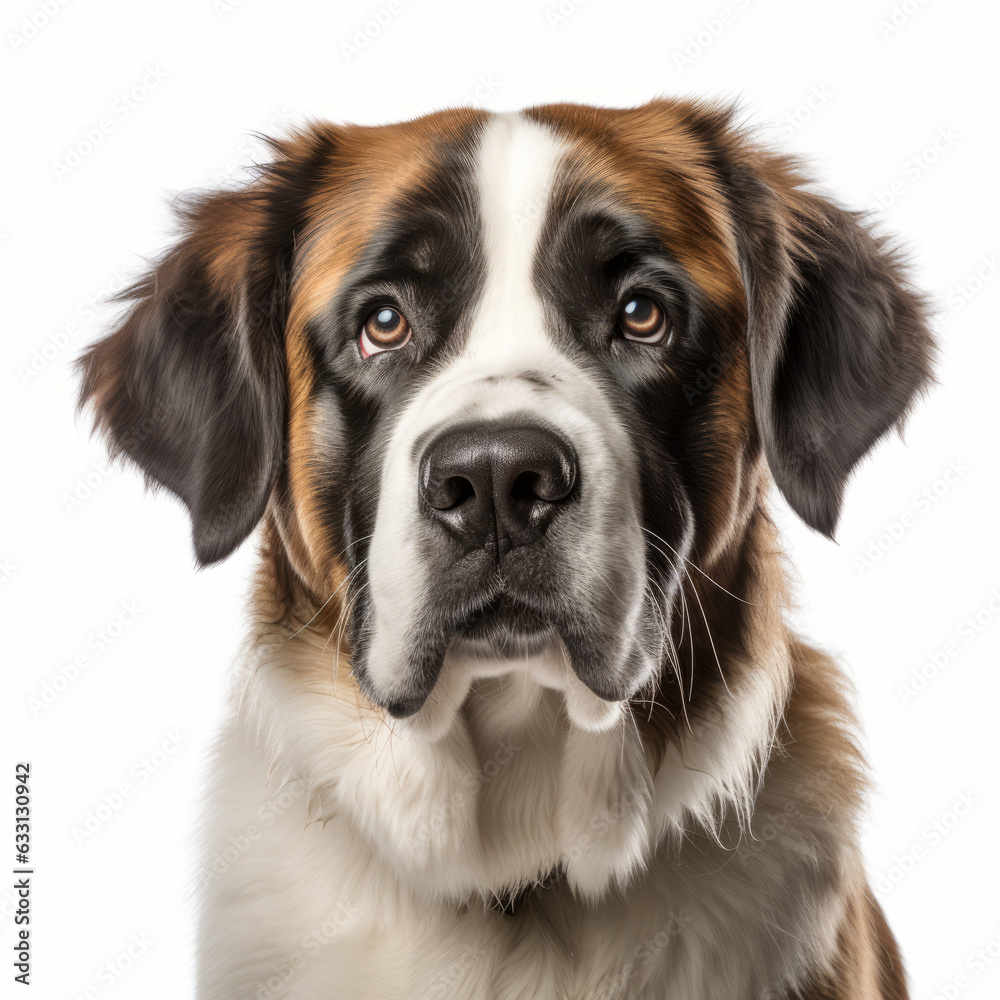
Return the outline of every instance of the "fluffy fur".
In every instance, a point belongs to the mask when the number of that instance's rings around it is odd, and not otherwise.
[[[500,117],[462,109],[380,129],[318,124],[274,144],[275,158],[245,189],[201,195],[185,207],[180,242],[129,294],[136,304],[120,326],[82,358],[83,392],[112,448],[188,504],[199,562],[222,559],[262,521],[253,631],[233,686],[233,708],[216,751],[205,819],[198,976],[201,999],[357,997],[901,1000],[907,996],[898,950],[867,884],[857,842],[866,778],[839,668],[788,631],[782,558],[765,502],[772,478],[808,525],[832,535],[850,470],[893,427],[930,378],[931,340],[898,254],[859,219],[809,188],[793,162],[754,144],[722,108],[677,100],[625,110],[556,105]],[[566,497],[519,499],[548,518],[530,542],[501,535],[475,547],[428,509],[419,484],[434,442],[456,426],[489,441],[502,429],[527,425],[557,437],[580,469]],[[620,304],[638,291],[663,305],[671,336],[652,348],[620,336]],[[407,316],[413,337],[400,349],[369,357],[356,343],[365,316],[387,303]]]

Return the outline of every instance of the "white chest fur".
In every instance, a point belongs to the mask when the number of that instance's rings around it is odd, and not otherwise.
[[[538,684],[527,671],[478,681],[446,734],[430,740],[397,724],[397,732],[361,713],[351,696],[338,696],[300,647],[298,663],[283,650],[281,662],[269,659],[240,681],[245,698],[220,743],[208,813],[200,960],[203,998],[345,997],[472,998],[751,997],[775,983],[793,983],[801,969],[822,962],[837,923],[837,835],[795,801],[793,789],[801,779],[789,758],[771,763],[749,827],[740,817],[756,752],[774,723],[762,689],[734,693],[729,717],[707,721],[652,775],[633,720],[591,733],[568,724],[560,691]],[[485,905],[491,893],[541,879],[558,865],[564,878],[508,917]]]

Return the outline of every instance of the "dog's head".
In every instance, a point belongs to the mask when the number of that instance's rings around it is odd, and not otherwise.
[[[378,128],[316,125],[274,144],[275,158],[245,189],[201,195],[184,208],[184,237],[131,293],[136,303],[119,328],[83,358],[84,391],[113,447],[182,499],[191,512],[196,556],[203,565],[228,556],[266,514],[289,567],[319,608],[334,595],[351,595],[348,637],[353,671],[366,697],[398,717],[420,713],[437,683],[436,704],[459,700],[471,679],[521,660],[569,665],[549,670],[575,724],[599,729],[668,662],[686,565],[710,569],[739,548],[773,478],[793,508],[813,529],[833,534],[846,480],[856,463],[902,416],[929,376],[930,339],[896,254],[849,213],[805,187],[793,163],[752,145],[719,107],[660,100],[632,111],[555,105],[503,116],[460,110]]]

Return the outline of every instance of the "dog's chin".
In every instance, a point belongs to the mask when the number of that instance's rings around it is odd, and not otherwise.
[[[518,674],[530,683],[562,693],[570,725],[589,731],[604,731],[624,717],[628,691],[610,684],[597,690],[582,681],[572,667],[568,651],[557,627],[527,605],[502,597],[490,602],[456,629],[447,645],[434,687],[418,707],[404,713],[389,712],[398,720],[394,730],[430,740],[442,738],[454,725],[474,684],[482,679]]]

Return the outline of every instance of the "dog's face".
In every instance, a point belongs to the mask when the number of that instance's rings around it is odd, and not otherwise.
[[[448,141],[416,185],[395,198],[385,230],[375,231],[323,313],[312,318],[321,367],[365,399],[364,409],[343,404],[344,392],[327,399],[341,453],[345,442],[357,461],[353,489],[328,501],[344,503],[342,538],[359,578],[350,638],[354,670],[370,697],[398,716],[418,712],[437,682],[446,656],[460,678],[503,668],[504,662],[556,651],[540,661],[571,664],[576,680],[556,676],[575,722],[591,726],[610,716],[607,703],[623,700],[653,675],[661,661],[683,557],[690,555],[693,517],[677,411],[681,393],[679,353],[697,326],[701,297],[656,224],[630,204],[625,177],[602,176],[570,140],[534,121],[509,118],[480,124]],[[713,242],[707,251],[739,292],[736,266]]]
[[[759,512],[771,473],[795,510],[815,529],[832,533],[846,477],[863,454],[896,423],[928,376],[929,340],[893,254],[847,213],[802,188],[793,164],[750,147],[723,110],[688,103],[659,102],[629,111],[553,105],[506,117],[461,110],[381,128],[319,126],[275,145],[276,161],[247,189],[202,197],[187,209],[185,238],[135,291],[138,303],[120,329],[86,355],[84,391],[115,446],[188,504],[202,563],[227,556],[266,512],[290,568],[318,607],[337,595],[351,597],[347,631],[352,670],[367,698],[396,716],[448,714],[476,678],[528,662],[565,695],[568,716],[580,727],[601,728],[671,661],[686,567],[735,563],[748,525]]]

